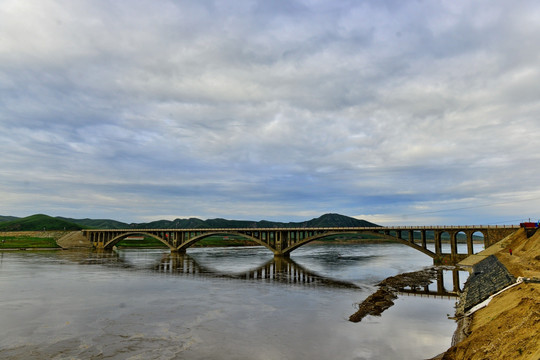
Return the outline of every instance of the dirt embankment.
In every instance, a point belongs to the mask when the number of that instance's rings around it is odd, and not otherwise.
[[[81,248],[91,248],[92,246],[89,240],[83,235],[81,231],[74,231],[66,234],[64,236],[57,240],[57,244],[64,249]]]
[[[451,347],[441,358],[446,360],[477,359],[517,359],[540,360],[540,283],[530,282],[524,282],[494,297],[488,305],[471,315],[469,328],[464,330],[468,335],[464,340]],[[521,230],[489,249],[499,260],[515,277],[540,278],[540,229],[533,237],[527,238],[524,230]]]

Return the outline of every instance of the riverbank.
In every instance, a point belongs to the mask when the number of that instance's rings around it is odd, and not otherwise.
[[[10,231],[8,232],[4,231],[0,233],[0,250],[8,250],[49,249],[62,249],[57,243],[58,240],[71,231]]]
[[[492,298],[488,305],[470,315],[457,313],[460,318],[460,324],[455,336],[456,343],[437,359],[449,360],[468,359],[472,360],[481,359],[521,359],[536,360],[540,359],[540,283],[532,282],[523,282]],[[460,265],[473,267],[492,256],[515,278],[523,277],[534,279],[540,279],[540,230],[528,239],[525,231],[521,229],[493,246],[478,254],[465,259]]]

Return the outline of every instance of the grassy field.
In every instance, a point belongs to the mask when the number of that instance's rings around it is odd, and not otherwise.
[[[145,237],[144,239],[140,240],[123,240],[116,244],[117,247],[122,248],[154,248],[161,247],[166,248],[167,246],[161,242],[151,237]]]
[[[0,249],[4,249],[33,248],[59,248],[54,238],[46,237],[24,236],[25,235],[15,236],[2,236],[0,233]]]
[[[200,241],[193,245],[193,247],[210,247],[243,246],[249,246],[258,245],[258,244],[240,236],[230,235],[225,237],[221,236],[211,236]],[[335,243],[380,242],[391,242],[392,240],[382,238],[375,235],[368,234],[366,235],[335,235],[317,240],[317,243]],[[144,239],[138,240],[124,240],[118,243],[116,247],[123,248],[133,248],[156,247],[167,247],[163,243],[151,237],[145,237]]]
[[[221,236],[211,236],[200,241],[193,245],[195,247],[207,247],[230,246],[237,246],[256,245],[256,243],[250,241],[239,237],[233,236],[229,236],[225,239]],[[140,240],[124,240],[115,245],[120,248],[130,248],[159,247],[167,247],[163,243],[151,237],[145,237]]]
[[[391,241],[380,236],[373,234],[336,234],[338,235],[333,235],[317,240],[317,242],[332,243],[344,243],[348,242],[352,243],[361,242],[387,242]]]

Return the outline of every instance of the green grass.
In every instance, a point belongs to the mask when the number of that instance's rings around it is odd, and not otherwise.
[[[0,235],[0,249],[37,248],[59,248],[56,242],[53,238],[46,238],[27,236],[4,236]]]
[[[256,243],[237,235],[229,235],[226,240],[221,236],[212,236],[205,238],[193,245],[193,247],[216,247],[239,246],[244,246],[257,245]],[[362,241],[369,242],[390,242],[393,240],[384,239],[379,236],[370,234],[364,234],[360,235],[356,234],[337,234],[317,240],[326,243],[341,243]],[[124,240],[116,244],[117,247],[128,248],[161,247],[167,247],[163,243],[151,237],[146,237],[141,240]]]
[[[255,245],[255,243],[238,236],[228,236],[228,239],[224,240],[222,236],[210,236],[200,241],[193,245],[195,247],[210,247],[233,246],[238,246]],[[116,244],[117,247],[129,248],[162,247],[167,247],[162,242],[151,237],[145,237],[141,240],[123,240]]]
[[[257,245],[256,243],[248,240],[239,236],[234,236],[230,235],[232,236],[228,236],[228,239],[224,240],[222,236],[212,236],[204,239],[194,245],[194,246],[205,247],[229,246],[240,246],[253,245]]]
[[[123,240],[116,244],[117,247],[136,248],[146,248],[161,247],[166,248],[167,246],[160,241],[155,239],[151,237],[144,237],[144,239],[142,240]]]
[[[0,222],[0,230],[7,231],[30,231],[53,230],[79,230],[83,228],[79,225],[65,221],[42,214],[38,214],[10,221]]]
[[[346,243],[347,241],[352,242],[364,241],[367,242],[380,242],[378,241],[387,242],[391,242],[393,241],[378,235],[366,233],[367,234],[349,234],[343,233],[345,234],[340,234],[332,235],[319,239],[316,241],[325,242],[329,242]]]

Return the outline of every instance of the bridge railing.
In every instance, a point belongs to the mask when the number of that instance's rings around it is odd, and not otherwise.
[[[283,228],[216,228],[194,229],[172,229],[174,228],[166,229],[83,229],[82,232],[147,232],[158,231],[162,232],[167,231],[214,232],[247,231],[324,231],[335,230],[342,231],[346,230],[357,231],[361,230],[366,231],[399,230],[429,230],[452,229],[519,229],[520,225],[431,225],[427,226],[392,226],[370,227],[317,227]]]
[[[392,230],[397,229],[407,230],[408,229],[416,230],[427,229],[496,229],[503,228],[518,229],[521,227],[518,225],[431,225],[429,226],[391,226],[375,228],[368,228],[371,229],[377,229],[381,230],[388,229]]]

